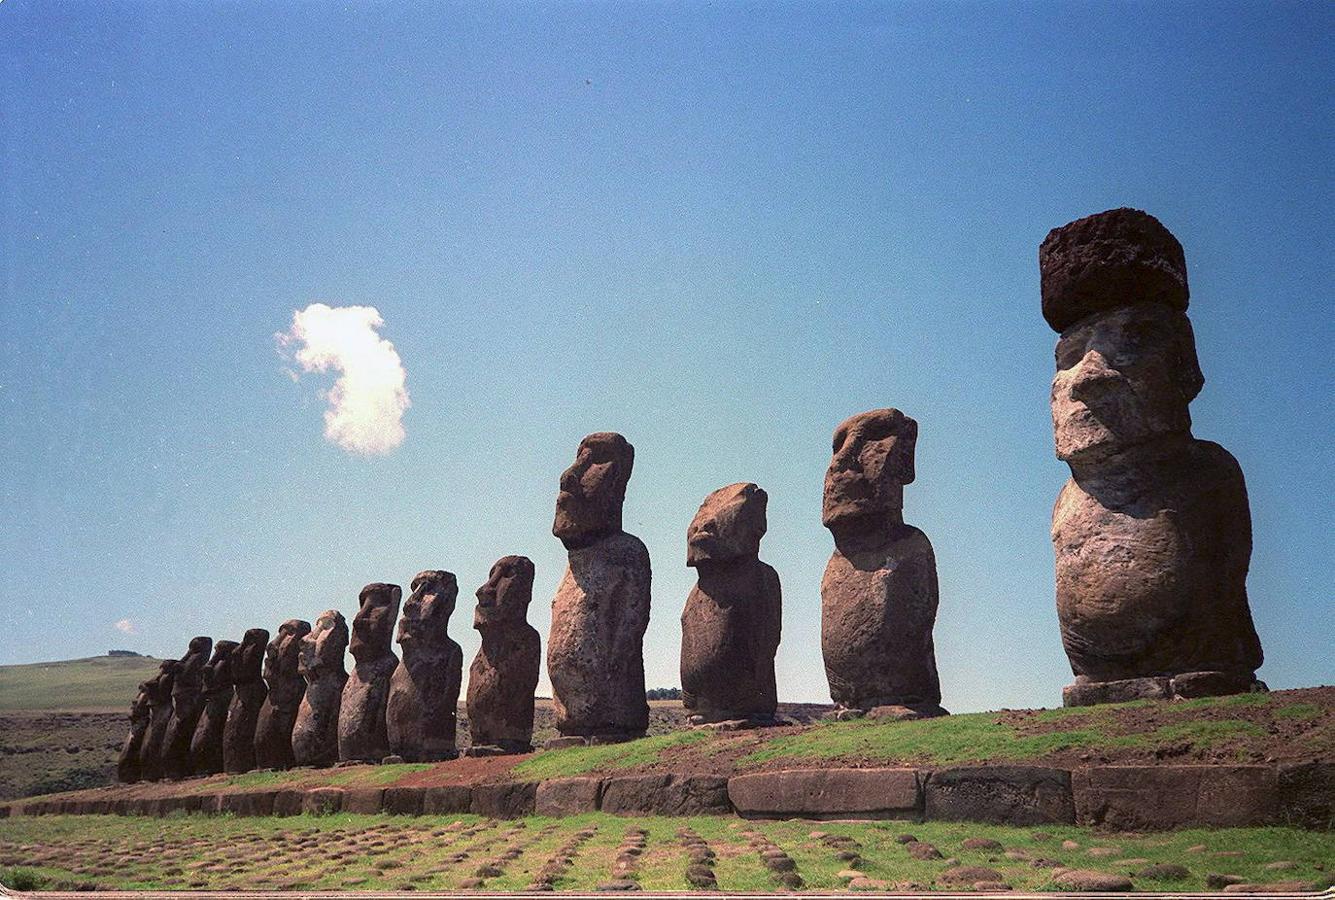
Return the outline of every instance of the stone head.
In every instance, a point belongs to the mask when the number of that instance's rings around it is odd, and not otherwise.
[[[349,642],[349,633],[346,621],[340,612],[332,609],[319,614],[312,630],[300,640],[299,673],[308,679],[322,671],[341,671],[345,652]]]
[[[477,603],[474,619],[474,628],[480,630],[496,624],[525,621],[532,594],[535,569],[531,560],[523,556],[506,556],[498,560],[491,568],[488,581],[476,591]]]
[[[412,580],[410,597],[403,603],[403,614],[399,621],[398,632],[398,642],[406,648],[416,643],[423,645],[435,645],[447,636],[448,621],[457,604],[458,586],[455,574],[440,570],[427,570],[417,574]]]
[[[754,558],[758,556],[760,542],[767,529],[766,513],[767,505],[767,493],[753,483],[737,483],[718,489],[707,496],[687,529],[687,565],[693,567],[703,562],[715,562],[746,557]]]
[[[205,667],[203,674],[203,684],[205,690],[220,690],[231,685],[230,657],[239,645],[235,641],[225,640],[220,640],[213,646],[213,656]]]
[[[268,644],[265,651],[264,676],[268,681],[295,675],[297,671],[298,660],[302,639],[311,632],[311,625],[304,620],[292,619],[281,624],[276,635]]]
[[[826,528],[856,531],[863,528],[876,531],[886,520],[898,520],[902,511],[902,487],[915,479],[914,456],[918,427],[916,421],[896,409],[886,407],[852,416],[837,427],[833,439],[833,455],[825,477],[822,520]]]
[[[622,528],[622,509],[626,488],[633,467],[634,449],[619,433],[601,432],[588,435],[581,442],[574,462],[561,476],[553,532],[569,550],[589,545],[607,535],[620,532]]]
[[[372,583],[362,589],[359,599],[359,610],[353,621],[350,649],[353,656],[359,661],[369,661],[390,654],[394,623],[397,617],[402,594],[400,586],[384,583]]]
[[[202,656],[207,657],[212,650],[213,642],[211,638],[207,636],[196,636],[189,641],[186,657],[197,656]]]
[[[147,682],[151,698],[161,702],[170,699],[176,676],[181,670],[182,664],[179,660],[169,659],[160,662],[158,674]]]
[[[260,679],[269,637],[268,629],[254,628],[246,631],[239,646],[229,656],[229,668],[233,684],[245,684],[252,683]]]
[[[152,688],[151,682],[143,682],[138,685],[137,694],[132,702],[130,710],[130,717],[132,721],[147,720],[150,713]]]

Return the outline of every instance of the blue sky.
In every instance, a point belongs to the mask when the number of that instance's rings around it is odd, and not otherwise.
[[[820,488],[835,424],[856,411],[895,405],[920,421],[916,483],[906,490],[906,517],[934,541],[942,589],[936,641],[945,705],[955,711],[1056,704],[1070,676],[1056,628],[1048,516],[1067,469],[1054,458],[1047,400],[1055,338],[1040,316],[1036,248],[1050,228],[1111,206],[1132,205],[1155,213],[1185,244],[1205,389],[1192,406],[1196,432],[1236,454],[1248,479],[1256,538],[1249,587],[1272,688],[1335,681],[1332,562],[1332,178],[1335,8],[1329,4],[1087,3],[549,5],[40,3],[0,3],[0,454],[4,458],[0,664],[94,655],[114,646],[178,656],[193,633],[225,637],[336,606],[351,616],[361,585],[442,567],[458,574],[462,595],[451,631],[472,658],[471,597],[496,557],[522,552],[538,567],[531,619],[543,634],[565,554],[550,530],[558,477],[585,432],[620,430],[637,448],[624,519],[654,559],[654,608],[645,650],[649,685],[676,685],[681,609],[694,577],[684,565],[684,529],[709,490],[747,479],[768,490],[770,530],[761,551],[782,577],[786,618],[778,665],[781,698],[828,700],[819,651],[819,580],[833,543],[820,524]],[[322,437],[326,374],[291,379],[273,338],[312,302],[375,307],[408,375],[404,443],[383,457],[349,454]]]

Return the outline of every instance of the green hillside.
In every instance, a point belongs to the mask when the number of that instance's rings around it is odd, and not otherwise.
[[[127,710],[135,695],[139,683],[156,673],[160,660],[148,657],[103,657],[0,667],[0,713],[42,710]]]

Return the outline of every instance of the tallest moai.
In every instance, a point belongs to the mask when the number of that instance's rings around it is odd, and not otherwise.
[[[1062,692],[1067,706],[1153,697],[1224,694],[1252,690],[1263,656],[1249,609],[1245,583],[1251,551],[1250,513],[1243,476],[1237,461],[1219,445],[1192,437],[1188,405],[1204,385],[1189,319],[1186,261],[1180,243],[1155,217],[1134,209],[1116,209],[1080,219],[1050,232],[1039,249],[1043,316],[1059,336],[1051,398],[1056,454],[1072,471],[1055,504],[1051,531],[1056,561],[1056,595],[1062,639],[1077,681]]]

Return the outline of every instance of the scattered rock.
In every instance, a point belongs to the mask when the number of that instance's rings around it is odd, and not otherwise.
[[[962,843],[963,848],[973,850],[981,850],[988,849],[997,850],[1002,849],[1002,844],[996,840],[985,838],[967,838]]]
[[[1052,882],[1060,887],[1081,891],[1130,891],[1133,887],[1132,882],[1126,876],[1089,870],[1071,869],[1055,875]]]
[[[1148,878],[1164,880],[1181,880],[1189,877],[1190,873],[1188,869],[1178,864],[1165,863],[1151,865],[1136,872],[1136,877]]]
[[[1263,868],[1266,870],[1288,870],[1297,868],[1297,865],[1294,861],[1282,860],[1266,864]]]
[[[947,884],[973,884],[980,881],[988,881],[999,882],[1003,880],[1003,876],[995,870],[984,866],[954,866],[941,873],[937,880]]]
[[[1087,855],[1098,858],[1105,858],[1120,855],[1121,851],[1119,848],[1111,847],[1092,847],[1087,850]]]
[[[938,849],[929,843],[915,841],[906,844],[905,847],[911,857],[920,860],[926,860],[941,859],[942,855]]]

